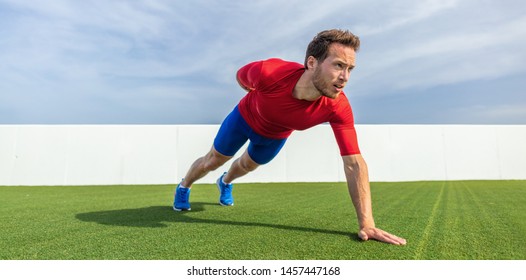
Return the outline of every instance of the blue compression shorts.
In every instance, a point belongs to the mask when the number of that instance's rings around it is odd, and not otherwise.
[[[214,140],[214,148],[220,153],[226,156],[232,156],[245,144],[247,140],[250,140],[249,145],[247,150],[250,157],[253,161],[261,165],[268,163],[276,156],[284,145],[287,139],[273,139],[262,136],[253,131],[240,114],[237,105],[232,112],[225,118]]]

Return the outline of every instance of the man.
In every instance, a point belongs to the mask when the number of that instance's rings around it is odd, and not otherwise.
[[[343,90],[355,65],[355,54],[360,44],[359,38],[350,32],[342,30],[327,30],[319,33],[310,43],[307,49],[304,65],[276,59],[254,62],[242,67],[237,73],[238,82],[248,93],[225,119],[221,126],[210,151],[204,156],[194,162],[176,190],[173,209],[177,211],[191,210],[189,199],[192,183],[226,163],[243,145],[246,141],[250,140],[248,148],[216,182],[220,193],[219,203],[224,206],[234,205],[232,190],[234,180],[254,170],[260,165],[268,163],[276,156],[285,143],[288,136],[295,130],[303,130],[321,123],[329,122],[336,138],[343,161],[348,188],[357,216],[360,228],[358,235],[363,240],[373,239],[397,245],[406,245],[406,240],[376,228],[372,213],[371,197],[367,166],[359,150],[351,107]]]

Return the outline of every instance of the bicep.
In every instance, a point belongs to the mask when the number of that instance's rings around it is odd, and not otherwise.
[[[353,155],[357,155],[361,153],[359,147],[358,143],[357,134],[353,124],[343,126],[339,126],[331,123],[333,130],[341,155],[344,156]]]
[[[352,110],[345,96],[343,96],[335,112],[330,121],[331,126],[342,156],[359,154],[361,153],[359,147],[358,143],[358,139],[356,129],[354,123],[354,119]]]

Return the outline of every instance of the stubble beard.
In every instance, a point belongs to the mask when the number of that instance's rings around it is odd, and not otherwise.
[[[324,81],[324,80],[321,76],[321,72],[318,67],[314,72],[312,82],[314,86],[318,91],[321,95],[332,99],[336,99],[339,95],[341,91],[339,92],[333,92],[332,89],[332,85]]]

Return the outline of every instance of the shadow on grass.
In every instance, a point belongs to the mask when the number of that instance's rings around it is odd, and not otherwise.
[[[360,241],[356,233],[305,227],[254,222],[231,221],[225,220],[196,218],[189,214],[203,211],[205,205],[212,205],[217,206],[217,204],[209,203],[205,203],[193,202],[191,212],[175,212],[170,206],[155,206],[143,208],[102,211],[83,213],[76,214],[76,218],[85,222],[93,222],[104,225],[108,225],[134,227],[142,227],[155,228],[168,227],[165,223],[169,222],[184,223],[202,223],[216,225],[226,225],[255,227],[265,227],[286,230],[309,232],[328,234],[342,235],[347,236],[353,240]]]

